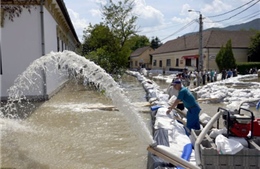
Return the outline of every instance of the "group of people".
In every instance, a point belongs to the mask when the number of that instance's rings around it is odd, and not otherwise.
[[[206,71],[207,70],[201,71],[188,71],[188,69],[184,69],[182,73],[178,74],[177,77],[178,77],[183,81],[183,85],[185,86],[189,86],[190,84],[190,80],[192,76],[193,73],[194,75],[195,80],[193,82],[195,86],[200,85],[204,85],[209,82],[212,82],[217,81],[217,72],[216,70],[212,70]]]
[[[237,69],[227,69],[229,70],[223,69],[221,73],[222,74],[221,79],[222,80],[227,79],[231,77],[236,77],[237,75]]]
[[[249,74],[256,74],[258,71],[257,67],[253,67],[255,68],[250,68],[248,72],[246,69],[246,73]]]

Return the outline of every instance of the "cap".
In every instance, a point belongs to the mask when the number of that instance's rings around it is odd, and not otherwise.
[[[181,84],[181,83],[180,79],[175,79],[172,83],[172,85]]]

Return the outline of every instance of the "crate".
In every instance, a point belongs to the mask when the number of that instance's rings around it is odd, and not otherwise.
[[[233,155],[221,154],[219,154],[216,148],[217,147],[213,145],[212,140],[210,140],[209,136],[208,136],[203,139],[203,140],[200,145],[200,152],[202,168],[205,169],[228,169],[226,168],[233,169],[259,169],[260,167],[260,150],[254,147],[252,145],[251,148],[245,148]],[[197,131],[193,130],[191,134],[196,139],[200,132],[201,131]],[[257,146],[255,147],[260,146],[260,138],[252,140],[256,145]]]

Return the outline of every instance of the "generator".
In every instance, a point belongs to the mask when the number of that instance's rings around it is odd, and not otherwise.
[[[231,136],[242,137],[247,137],[252,138],[254,135],[254,117],[255,119],[253,112],[247,109],[243,108],[239,108],[239,110],[236,110],[232,112],[223,108],[219,108],[218,111],[223,111],[222,117],[223,119],[223,124],[227,129],[227,137]],[[243,113],[247,112],[246,114],[242,114],[241,111],[245,112]],[[249,133],[251,132],[251,134]],[[250,137],[249,135],[250,134]]]

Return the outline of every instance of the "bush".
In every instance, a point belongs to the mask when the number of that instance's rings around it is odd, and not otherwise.
[[[237,64],[237,69],[238,73],[244,75],[244,74],[248,74],[248,72],[251,68],[255,68],[260,69],[260,62],[240,62],[235,64]]]

